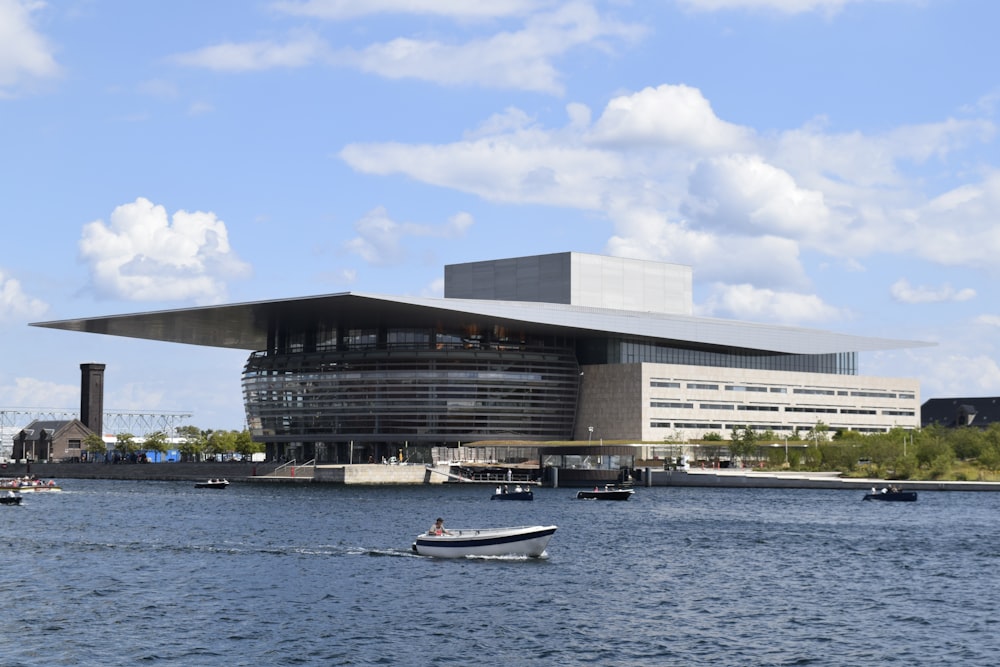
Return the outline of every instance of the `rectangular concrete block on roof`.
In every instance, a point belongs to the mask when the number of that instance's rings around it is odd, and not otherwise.
[[[449,265],[445,266],[445,298],[553,303],[639,312],[691,315],[693,311],[692,298],[692,271],[690,266],[571,252]]]

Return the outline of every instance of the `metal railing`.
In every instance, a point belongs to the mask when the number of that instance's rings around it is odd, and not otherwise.
[[[270,473],[264,476],[275,477],[289,477],[287,478],[301,477],[312,478],[315,474],[316,461],[315,459],[299,464],[294,460],[281,464]]]

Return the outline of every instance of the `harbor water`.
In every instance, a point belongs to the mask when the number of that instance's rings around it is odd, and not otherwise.
[[[863,502],[862,491],[640,487],[629,502],[576,500],[576,490],[539,488],[532,502],[491,502],[492,487],[475,485],[368,487],[236,483],[224,490],[196,489],[191,482],[64,480],[61,494],[26,494],[21,506],[0,507],[0,529],[6,549],[0,577],[5,613],[0,663],[7,665],[603,665],[995,665],[1000,654],[1000,576],[1000,493],[921,492],[917,503]],[[433,559],[414,555],[410,543],[439,516],[452,528],[557,524],[545,558]]]

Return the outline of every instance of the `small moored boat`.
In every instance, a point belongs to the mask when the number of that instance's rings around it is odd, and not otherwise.
[[[230,483],[225,479],[211,479],[204,482],[199,482],[195,484],[195,488],[226,489]]]
[[[543,554],[550,539],[556,530],[556,525],[474,529],[449,529],[443,534],[424,533],[418,536],[412,544],[412,550],[420,555],[444,558],[454,558],[474,556],[500,556],[519,555],[538,557]]]
[[[909,491],[903,491],[899,489],[891,488],[885,488],[880,491],[873,489],[871,493],[866,494],[863,499],[867,501],[892,501],[913,502],[917,500],[917,492]]]
[[[495,492],[491,497],[491,500],[514,500],[529,501],[533,500],[533,491],[529,488],[523,488],[519,485],[510,490],[508,486],[498,487]]]
[[[634,494],[634,490],[630,488],[612,487],[607,484],[602,490],[596,487],[591,491],[579,491],[576,498],[580,499],[611,500],[626,501]]]

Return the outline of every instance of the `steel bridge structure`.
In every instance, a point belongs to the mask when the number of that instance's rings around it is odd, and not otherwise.
[[[112,434],[129,433],[140,437],[156,432],[163,432],[169,437],[174,437],[177,428],[192,417],[192,413],[182,412],[162,412],[115,410],[103,411],[103,432]],[[0,448],[22,428],[34,420],[66,421],[79,418],[80,413],[79,409],[41,408],[0,408],[0,436],[3,440],[0,444]]]

